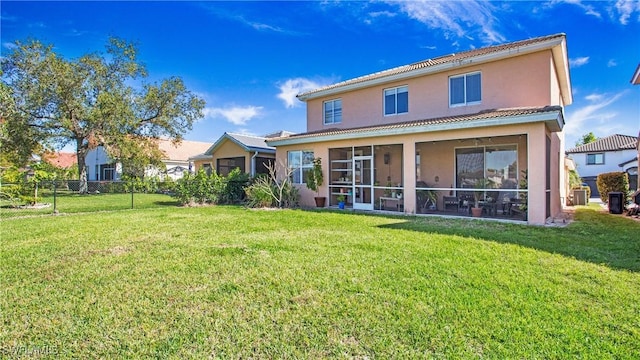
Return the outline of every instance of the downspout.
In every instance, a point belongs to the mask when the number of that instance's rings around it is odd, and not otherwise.
[[[255,163],[255,159],[259,153],[256,151],[254,155],[251,158],[251,171],[250,176],[253,177],[255,176],[255,167],[256,169]]]

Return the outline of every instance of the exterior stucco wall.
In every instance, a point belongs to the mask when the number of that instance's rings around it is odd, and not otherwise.
[[[212,156],[208,159],[204,159],[194,160],[194,171],[197,172],[201,169],[203,168],[204,164],[210,164],[210,165],[213,169],[214,164],[213,162],[213,158]]]
[[[309,150],[314,152],[314,156],[323,158],[322,167],[325,180],[319,191],[320,195],[329,197],[328,181],[329,177],[329,149],[355,146],[403,144],[403,158],[404,213],[416,213],[416,170],[415,159],[416,150],[420,149],[421,159],[421,180],[433,185],[437,174],[442,187],[448,187],[453,184],[455,159],[454,150],[457,142],[461,146],[474,144],[475,138],[492,138],[492,143],[514,143],[518,145],[518,170],[529,169],[529,224],[544,224],[546,217],[546,175],[547,171],[546,150],[547,129],[543,123],[530,124],[512,125],[461,130],[454,130],[380,137],[350,139],[306,144],[278,146],[276,156],[279,165],[286,166],[288,151]],[[551,133],[551,177],[551,211],[554,216],[561,210],[560,199],[560,184],[558,180],[561,165],[558,156],[554,156],[554,150],[560,149],[561,141],[557,135]],[[310,191],[304,185],[298,185],[300,192],[300,201],[302,206],[313,206],[315,193]],[[383,170],[380,175],[387,179]],[[378,158],[375,165],[380,167]]]
[[[349,128],[393,123],[445,116],[452,116],[476,112],[487,109],[533,106],[560,105],[560,97],[557,76],[553,67],[551,50],[539,52],[479,65],[456,67],[449,71],[407,80],[311,100],[307,101],[307,131],[315,131],[330,128]],[[481,104],[467,106],[449,107],[449,77],[477,71],[482,72],[482,100]],[[391,116],[383,116],[383,90],[389,88],[408,85],[409,97],[409,113]],[[323,125],[323,101],[342,98],[342,124]]]

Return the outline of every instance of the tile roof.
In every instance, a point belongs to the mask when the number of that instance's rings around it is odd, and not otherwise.
[[[487,47],[465,51],[422,61],[415,63],[394,68],[359,77],[316,89],[297,95],[298,98],[304,98],[317,93],[340,88],[345,86],[357,84],[414,71],[448,63],[452,63],[479,56],[511,50],[515,50],[522,46],[532,45],[554,39],[562,39],[567,36],[563,33],[540,37]]]
[[[311,132],[297,134],[286,137],[280,138],[269,139],[269,141],[274,141],[286,139],[295,139],[347,134],[355,134],[373,131],[400,129],[415,127],[420,127],[443,124],[451,124],[477,121],[491,119],[497,119],[505,117],[512,117],[526,115],[539,114],[553,112],[560,112],[562,115],[562,107],[558,106],[547,106],[545,107],[530,107],[520,108],[498,109],[485,110],[477,113],[426,119],[421,120],[396,123],[355,128],[342,129],[334,128]]]
[[[615,151],[632,149],[631,150],[636,149],[638,142],[638,138],[635,136],[622,135],[618,134],[614,134],[597,140],[591,143],[581,145],[567,150],[566,153],[581,153],[594,152]]]
[[[162,160],[179,161],[188,161],[189,158],[195,155],[201,154],[211,146],[211,143],[183,140],[177,145],[168,139],[159,139],[158,142],[159,149],[164,152],[165,156]]]
[[[212,156],[216,149],[228,140],[234,142],[246,151],[259,151],[275,153],[275,148],[266,144],[267,137],[262,137],[242,134],[230,133],[225,132],[223,135],[201,155],[206,156]],[[272,135],[276,136],[281,133],[285,138],[289,133],[287,132],[279,132]]]
[[[246,147],[250,149],[258,149],[275,150],[275,148],[270,146],[266,144],[266,138],[262,137],[247,135],[231,133],[225,133],[233,138]]]
[[[77,154],[68,152],[47,152],[42,155],[43,160],[57,168],[63,169],[67,169],[78,163],[77,162]]]

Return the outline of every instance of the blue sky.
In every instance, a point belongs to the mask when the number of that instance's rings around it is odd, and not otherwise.
[[[31,37],[54,45],[57,52],[68,58],[75,58],[87,52],[102,51],[109,36],[117,36],[138,43],[140,60],[147,66],[151,82],[174,75],[183,78],[189,88],[206,100],[205,118],[196,123],[185,139],[212,142],[226,131],[260,135],[279,130],[304,132],[306,128],[306,105],[295,98],[296,94],[313,88],[433,57],[485,46],[563,32],[567,34],[574,102],[565,109],[567,147],[571,147],[580,136],[592,130],[598,138],[617,133],[635,136],[640,128],[640,86],[631,86],[630,80],[640,60],[640,1],[590,2],[577,0],[486,2],[469,1],[429,2],[346,1],[260,2],[62,2],[1,1],[1,54],[9,53],[15,41]]]

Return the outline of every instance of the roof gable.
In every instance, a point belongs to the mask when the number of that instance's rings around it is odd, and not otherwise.
[[[552,35],[524,40],[451,54],[366,75],[327,86],[300,94],[296,97],[303,101],[372,86],[449,70],[455,67],[494,61],[501,59],[513,57],[546,49],[552,50],[555,68],[559,79],[564,105],[572,104],[571,84],[570,86],[568,59],[566,47],[566,35],[561,33]]]
[[[566,153],[576,153],[599,152],[611,151],[630,150],[636,149],[638,141],[638,137],[632,136],[615,134],[597,140],[593,142],[572,148],[566,151]]]
[[[205,155],[211,155],[223,144],[227,141],[231,141],[235,143],[239,146],[245,151],[250,152],[259,151],[257,152],[275,153],[275,148],[267,145],[265,137],[260,137],[240,134],[230,133],[225,132],[210,148],[206,150]]]

